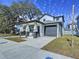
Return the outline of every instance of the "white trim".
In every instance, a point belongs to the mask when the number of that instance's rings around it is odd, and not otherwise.
[[[43,25],[45,26],[56,25],[58,24],[45,24],[47,25]]]
[[[57,39],[59,36],[59,24],[57,24]]]

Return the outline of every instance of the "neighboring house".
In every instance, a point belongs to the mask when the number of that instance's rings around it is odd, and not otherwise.
[[[70,30],[72,30],[72,23],[71,23],[67,25],[67,28]],[[75,30],[77,25],[75,22],[73,25],[73,29]]]
[[[39,21],[38,19],[36,20],[32,20],[25,22],[21,22],[21,24],[20,24],[22,28],[27,27],[23,30],[28,31],[26,30],[28,25],[29,29],[28,27],[29,36],[28,34],[29,37],[30,33],[34,35],[33,33],[37,32],[36,33],[35,35],[40,36],[48,36],[59,37],[63,35],[64,31],[64,16],[53,16],[47,15],[43,15],[40,19],[39,17]]]
[[[77,29],[76,33],[79,37],[79,16],[77,19]]]
[[[71,35],[73,34],[73,35],[76,35],[76,32],[77,32],[77,23],[75,21],[72,25],[72,22],[70,22],[65,29],[64,34],[70,34]],[[72,29],[72,28],[74,28]],[[72,27],[73,26],[73,27]]]

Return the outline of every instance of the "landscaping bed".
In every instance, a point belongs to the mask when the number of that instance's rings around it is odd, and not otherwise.
[[[7,38],[5,39],[17,42],[20,42],[27,41],[25,40],[21,37],[10,37],[12,38]]]
[[[55,39],[56,40],[52,41],[42,48],[42,49],[52,52],[58,53],[66,56],[73,57],[77,59],[79,59],[79,37],[75,36],[63,36],[63,37]],[[72,42],[74,43],[71,43]]]

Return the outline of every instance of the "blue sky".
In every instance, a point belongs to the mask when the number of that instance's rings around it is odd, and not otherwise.
[[[72,14],[72,5],[75,4],[75,16],[79,14],[79,0],[32,0],[33,2],[37,7],[38,8],[44,13],[47,13],[54,16],[59,15],[64,15],[65,17],[65,24],[66,24],[71,20]],[[13,1],[20,1],[18,0],[0,0],[0,3],[6,5],[10,6],[11,5]]]

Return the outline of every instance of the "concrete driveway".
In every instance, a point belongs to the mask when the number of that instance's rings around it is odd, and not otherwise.
[[[50,42],[56,38],[57,37],[53,37],[44,36],[44,37],[35,38],[31,38],[27,39],[27,38],[24,39],[28,41],[23,42],[19,43],[22,44],[30,46],[37,48],[42,48],[43,47]]]
[[[37,39],[34,39],[35,41],[33,43],[32,42],[33,40],[30,39],[27,42],[20,43],[19,44],[15,42],[7,40],[6,39],[0,38],[0,59],[46,59],[46,58],[52,58],[52,59],[74,59],[70,57],[67,57],[59,54],[53,53],[44,50],[38,49],[49,43],[48,42],[50,42],[51,40],[54,40],[55,38],[52,39],[52,37],[40,37],[39,39],[37,38]],[[29,41],[31,42],[29,43]],[[31,47],[32,45],[33,47]],[[36,47],[35,49],[34,47]],[[48,41],[46,42],[46,41]],[[34,43],[35,42],[35,44]],[[38,44],[36,45],[36,44]],[[30,45],[28,46],[28,45]],[[37,39],[38,39],[38,40]],[[27,43],[28,42],[28,43]],[[29,43],[29,44],[28,43]],[[31,43],[32,43],[32,44]],[[44,43],[44,44],[43,44]],[[25,45],[24,45],[25,44]],[[33,44],[33,45],[32,44]],[[42,44],[43,44],[43,45]]]
[[[17,45],[15,46],[9,47],[4,49],[0,49],[0,59],[45,59],[49,58],[54,59],[74,59],[72,58],[61,55],[49,52],[39,49],[25,45]]]

